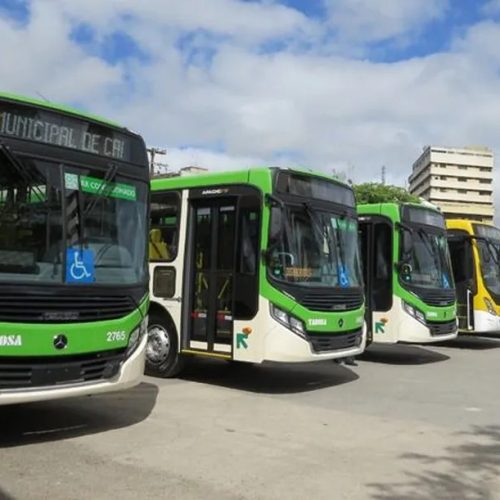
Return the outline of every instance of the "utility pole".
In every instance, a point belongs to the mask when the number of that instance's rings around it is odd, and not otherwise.
[[[147,148],[147,150],[150,155],[150,175],[151,179],[154,176],[155,158],[156,155],[165,155],[167,154],[167,150],[163,148],[151,147]]]
[[[381,169],[381,182],[384,186],[386,182],[386,167],[384,164]]]

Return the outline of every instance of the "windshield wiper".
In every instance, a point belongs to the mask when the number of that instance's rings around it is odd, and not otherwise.
[[[41,202],[45,199],[45,194],[40,189],[37,184],[38,180],[31,173],[19,159],[11,150],[11,149],[1,142],[0,143],[0,151],[8,162],[14,168],[16,172],[26,183],[28,188],[32,190]]]
[[[430,234],[426,233],[423,228],[419,228],[417,232],[420,236],[433,260],[442,282],[444,282],[443,277],[445,278],[449,287],[449,278],[445,277],[445,273],[443,269],[443,264],[439,250],[439,248],[437,248],[433,245]]]
[[[495,263],[495,264],[499,265],[500,262],[499,257],[499,251],[497,247],[488,239],[485,239],[486,244],[491,255]]]
[[[117,164],[111,163],[108,168],[102,180],[102,183],[98,190],[94,193],[94,197],[83,211],[84,216],[92,211],[99,200],[103,196],[113,189],[111,182],[116,175],[118,168]]]
[[[346,269],[345,260],[345,256],[343,247],[340,242],[339,231],[338,227],[334,228],[335,240],[336,251],[333,253],[335,253],[337,268],[337,272],[341,270],[345,273]],[[324,232],[322,227],[319,223],[316,217],[316,212],[312,208],[309,203],[305,202],[304,201],[303,206],[311,221],[314,229],[316,233],[319,237],[319,243],[321,244],[325,237]],[[327,243],[331,251],[330,241],[329,238],[326,238]],[[347,216],[341,215],[342,221]]]

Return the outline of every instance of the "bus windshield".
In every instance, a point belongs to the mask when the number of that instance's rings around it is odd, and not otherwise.
[[[480,237],[476,241],[480,256],[480,263],[481,271],[484,283],[489,292],[496,297],[500,297],[500,232],[497,228],[475,224],[475,234]]]
[[[300,205],[286,205],[272,208],[270,236],[268,251],[268,268],[271,276],[275,279],[302,286],[361,287],[361,275],[358,242],[358,227],[356,219],[313,207],[307,203]]]
[[[403,231],[401,254],[401,263],[406,264],[401,276],[404,282],[412,285],[431,288],[444,289],[449,289],[454,287],[451,268],[451,262],[448,247],[446,234],[440,231],[436,232],[427,231],[420,226],[410,226],[411,230],[407,230]]]
[[[67,167],[60,163],[16,156],[5,147],[0,147],[0,271],[0,281],[10,283],[56,284],[61,283],[134,284],[145,282],[145,272],[147,184],[111,175],[85,167]]]

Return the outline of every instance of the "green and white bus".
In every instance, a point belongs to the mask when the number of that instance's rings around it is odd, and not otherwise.
[[[146,148],[141,137],[110,121],[49,103],[7,94],[0,94],[0,405],[92,394],[126,388],[138,383],[144,368],[148,299],[148,271],[147,254],[149,175]]]
[[[370,341],[381,343],[407,342],[412,343],[428,343],[453,339],[457,336],[456,299],[444,218],[438,210],[428,206],[415,204],[379,203],[358,205],[367,311],[368,335]]]
[[[175,177],[152,180],[150,247],[151,299],[146,360],[148,371],[163,376],[172,376],[178,373],[186,355],[211,357],[243,362],[305,362],[353,356],[363,352],[365,344],[364,303],[354,194],[350,187],[325,176],[311,172],[274,168],[256,168],[240,171]]]

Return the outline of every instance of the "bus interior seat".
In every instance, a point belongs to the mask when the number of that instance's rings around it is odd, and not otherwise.
[[[170,260],[170,253],[168,249],[167,245],[163,239],[162,234],[160,229],[151,229],[149,237],[149,255],[151,260]]]

